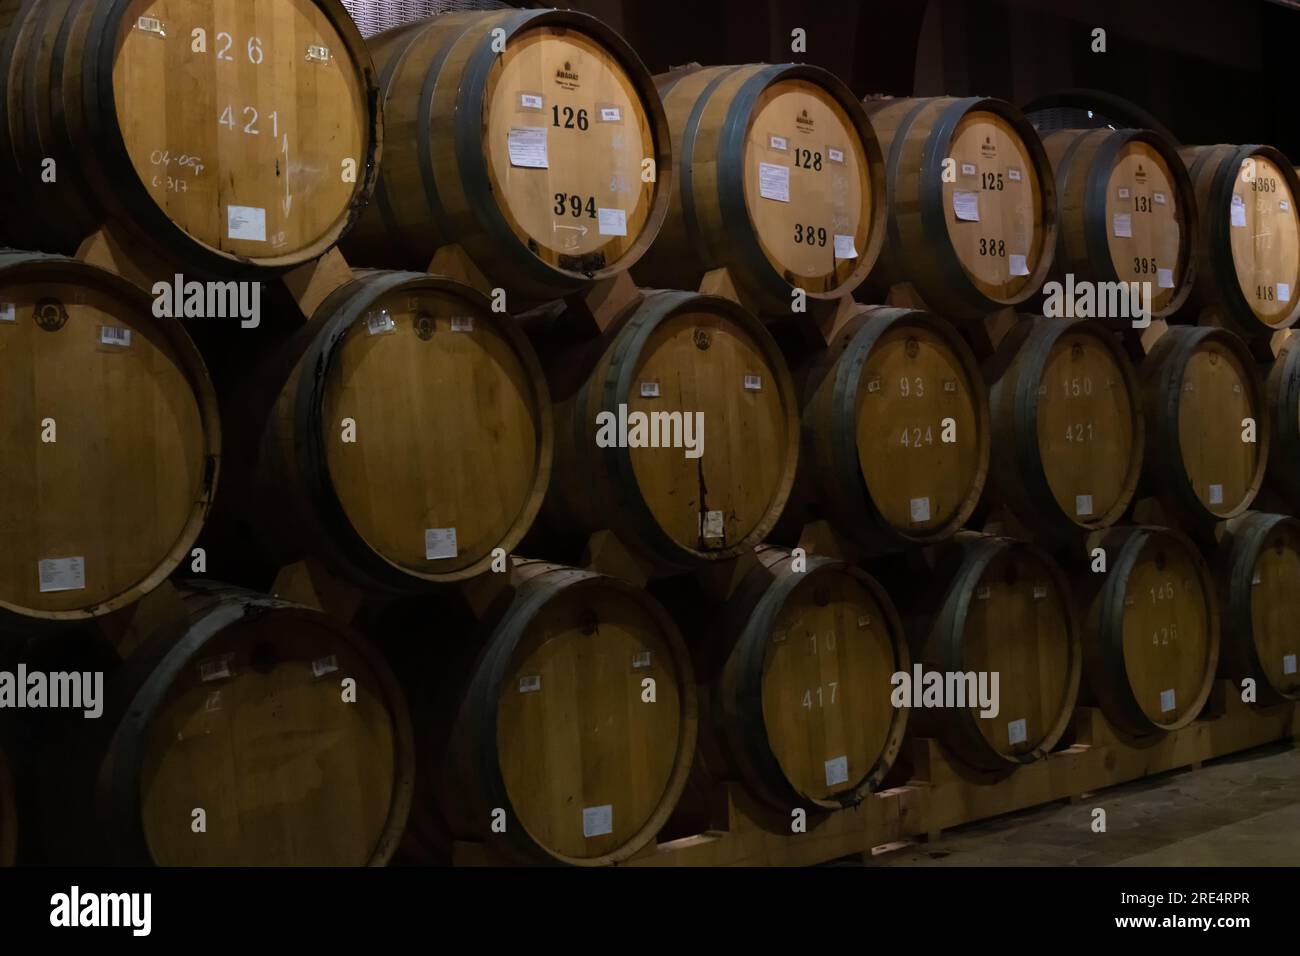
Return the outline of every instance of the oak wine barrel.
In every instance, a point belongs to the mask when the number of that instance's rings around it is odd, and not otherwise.
[[[1265,381],[1265,395],[1271,429],[1272,442],[1267,469],[1270,482],[1292,503],[1300,503],[1300,351],[1293,337],[1288,337],[1281,347],[1268,371]]]
[[[509,552],[528,530],[543,501],[550,476],[553,424],[549,393],[535,353],[510,316],[493,312],[484,294],[451,279],[419,273],[364,271],[329,297],[271,365],[266,377],[272,396],[261,390],[246,400],[263,423],[260,446],[239,471],[238,512],[266,540],[283,564],[307,556],[321,558],[339,574],[361,585],[392,591],[417,591],[433,584],[465,580],[489,569],[495,548]]]
[[[1300,222],[1295,205],[1300,195],[1300,179],[1287,158],[1274,147],[1261,145],[1184,147],[1180,152],[1193,183],[1200,221],[1196,283],[1188,305],[1194,310],[1209,310],[1241,335],[1259,338],[1293,326],[1300,317]]]
[[[782,512],[794,480],[798,454],[798,418],[792,379],[774,339],[757,318],[728,299],[686,292],[651,291],[629,308],[598,343],[599,359],[583,367],[579,383],[557,387],[556,467],[546,506],[547,525],[560,534],[585,535],[611,528],[626,545],[660,568],[687,569],[734,557],[764,540]],[[546,361],[551,373],[568,373],[576,359],[564,351]]]
[[[660,237],[635,270],[638,281],[655,287],[699,289],[707,272],[726,267],[743,301],[756,312],[790,315],[794,290],[802,290],[809,299],[827,301],[850,295],[872,270],[883,240],[885,189],[881,148],[861,105],[843,83],[826,70],[810,65],[752,65],[684,68],[657,77],[677,156],[670,210]]]
[[[180,591],[176,615],[147,638],[108,680],[104,713],[74,745],[77,758],[61,762],[62,785],[51,808],[60,825],[49,827],[53,854],[63,862],[177,866],[306,866],[383,865],[394,851],[406,821],[415,775],[412,731],[403,696],[382,656],[356,634],[322,612],[233,588],[206,586]],[[205,830],[196,831],[196,808],[205,811]]]
[[[1249,508],[1262,483],[1270,451],[1270,433],[1262,383],[1249,349],[1238,336],[1221,328],[1174,326],[1159,338],[1144,360],[1139,372],[1146,420],[1146,446],[1144,472],[1150,490],[1184,519],[1199,526],[1236,516]],[[1250,432],[1245,420],[1254,419],[1255,442],[1242,440]]]
[[[937,97],[918,99],[868,99],[865,105],[885,151],[888,202],[887,239],[872,285],[910,284],[932,311],[955,318],[974,318],[1026,301],[1040,289],[1050,270],[1057,241],[1057,198],[1051,164],[1035,130],[1014,106],[998,99]]]
[[[1164,316],[1176,312],[1191,292],[1195,270],[1196,207],[1191,182],[1175,145],[1153,129],[1052,130],[1042,140],[1055,171],[1061,225],[1051,278],[1064,283],[1066,274],[1091,282],[1145,282],[1151,287],[1151,315]]]
[[[1297,658],[1300,653],[1300,634],[1295,623],[1300,619],[1300,521],[1290,516],[1250,512],[1227,523],[1225,539],[1220,545],[1218,576],[1223,638],[1220,673],[1236,681],[1239,691],[1241,680],[1248,677],[1255,681],[1258,701],[1263,704],[1300,700],[1300,677],[1297,673]]]
[[[1141,737],[1183,728],[1198,716],[1212,689],[1220,647],[1219,612],[1212,573],[1194,544],[1182,532],[1152,527],[1116,527],[1091,540],[1106,552],[1107,572],[1086,574],[1081,582],[1086,612],[1084,651],[1087,698],[1098,703],[1109,722],[1119,730]]]
[[[547,300],[574,293],[626,269],[640,257],[657,233],[667,209],[672,174],[670,140],[663,109],[650,76],[636,54],[618,34],[590,15],[564,10],[512,10],[446,14],[380,34],[369,39],[381,77],[388,140],[374,202],[366,209],[345,249],[352,260],[365,265],[428,268],[437,249],[458,243],[489,280],[530,301]]]
[[[139,600],[186,560],[208,514],[221,458],[219,417],[213,387],[197,349],[176,321],[154,318],[150,296],[121,277],[78,261],[35,253],[0,251],[0,520],[0,617],[25,621],[67,622],[104,615]]]
[[[1027,527],[1049,540],[1062,543],[1087,531],[1112,525],[1124,514],[1136,490],[1143,463],[1144,429],[1136,372],[1116,337],[1098,321],[1035,317],[1022,319],[1003,339],[987,370],[993,438],[992,476],[997,498]]]
[[[799,469],[795,490],[777,531],[782,540],[796,541],[805,522],[824,519],[867,553],[881,553],[909,545],[930,545],[952,535],[967,521],[980,499],[989,467],[990,425],[985,383],[973,353],[949,322],[921,311],[863,305],[828,348],[816,351],[796,371],[803,403]]]
[[[202,272],[221,273],[285,270],[321,256],[346,232],[373,188],[381,145],[381,118],[374,70],[360,34],[340,0],[261,0],[256,4],[217,4],[210,0],[43,0],[25,3],[8,22],[0,15],[0,51],[28,51],[0,65],[0,179],[10,184],[28,214],[8,218],[0,232],[9,243],[71,253],[93,231],[107,222],[124,224],[132,236]]]
[[[748,576],[726,608],[722,640],[728,649],[717,674],[700,674],[708,684],[708,734],[701,733],[700,770],[718,780],[737,773],[748,790],[785,819],[794,807],[828,811],[857,804],[877,788],[900,752],[909,711],[891,706],[891,675],[910,668],[906,636],[892,601],[875,579],[842,561],[812,555],[800,569],[787,550],[765,547],[760,549],[761,566]]]
[[[999,675],[999,713],[984,719],[977,704],[959,708],[912,708],[913,733],[937,737],[954,756],[980,771],[1003,771],[1041,759],[1057,744],[1071,722],[1081,675],[1080,635],[1069,585],[1056,563],[1035,545],[1013,539],[961,532],[947,545],[933,573],[929,588],[914,609],[920,624],[912,634],[913,669],[919,663],[925,672]]]
[[[521,582],[512,603],[493,628],[463,696],[445,759],[440,802],[447,822],[458,837],[483,841],[510,858],[529,862],[601,865],[625,859],[653,839],[675,806],[689,772],[697,731],[696,691],[689,656],[679,632],[665,611],[642,590],[613,578],[561,566],[524,561],[515,566]],[[504,809],[504,832],[493,821]]]

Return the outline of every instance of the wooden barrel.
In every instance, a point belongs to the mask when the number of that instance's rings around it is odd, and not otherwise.
[[[993,438],[992,475],[997,498],[1027,527],[1051,541],[1065,542],[1081,533],[1114,524],[1126,510],[1136,490],[1143,463],[1144,429],[1136,372],[1115,336],[1097,321],[1034,317],[1021,320],[1003,339],[987,370]]]
[[[365,211],[347,247],[349,257],[363,264],[425,269],[438,249],[457,243],[491,281],[529,300],[547,300],[572,293],[626,269],[639,258],[657,234],[667,209],[672,172],[670,139],[663,110],[651,77],[635,53],[619,35],[588,14],[564,10],[511,10],[440,15],[369,39],[381,76],[388,144],[374,203]]]
[[[795,492],[778,528],[782,539],[797,540],[804,523],[823,519],[868,553],[882,553],[908,545],[930,545],[954,534],[969,518],[983,491],[989,463],[990,432],[987,399],[981,371],[970,349],[947,321],[916,310],[865,306],[843,328],[829,348],[817,352],[797,372],[803,402],[800,463]]]
[[[1070,725],[1079,686],[1081,667],[1080,635],[1069,585],[1055,562],[1036,545],[1008,538],[962,532],[942,546],[924,588],[914,591],[911,603],[912,700],[911,727],[914,735],[936,737],[959,760],[980,771],[999,772],[1038,760],[1052,750]],[[977,683],[984,676],[989,691],[997,674],[997,713],[981,718],[981,706],[967,697],[967,707],[914,706],[924,690],[915,677],[917,671],[950,675],[973,675]],[[978,684],[967,681],[966,691],[975,695]]]
[[[1267,468],[1269,480],[1292,503],[1300,503],[1300,351],[1293,337],[1288,337],[1282,345],[1268,371],[1265,383],[1265,393],[1270,423],[1272,443]]]
[[[3,749],[0,749],[0,867],[14,866],[17,858],[18,832],[17,793],[14,778],[7,762]]]
[[[888,202],[887,239],[873,283],[888,285],[909,283],[933,311],[956,318],[974,318],[1026,301],[1038,291],[1050,271],[1057,239],[1057,200],[1051,164],[1033,127],[1015,107],[996,98],[940,98],[867,100],[866,107],[885,151]]]
[[[1184,303],[1192,288],[1195,270],[1196,206],[1190,178],[1174,144],[1153,129],[1056,130],[1047,134],[1042,142],[1054,168],[1061,228],[1051,277],[1064,283],[1067,273],[1082,281],[1146,283],[1150,286],[1150,308],[1153,316],[1171,315]]]
[[[105,221],[121,222],[136,237],[202,271],[226,273],[287,269],[321,256],[346,232],[373,187],[381,145],[381,121],[374,70],[360,35],[340,0],[262,0],[256,8],[177,0],[42,0],[25,4],[7,25],[0,15],[0,47],[28,50],[0,68],[0,101],[9,149],[0,148],[0,175],[46,215],[9,222],[8,241],[68,253]]]
[[[273,393],[268,414],[261,383],[249,403],[265,420],[259,453],[240,473],[240,510],[263,530],[283,563],[308,556],[324,559],[337,572],[361,585],[401,591],[467,579],[489,569],[495,548],[509,552],[528,530],[543,501],[550,474],[553,427],[549,393],[534,351],[509,315],[494,313],[483,294],[445,277],[403,272],[363,272],[326,299],[266,374]]]
[[[685,569],[731,558],[763,541],[780,516],[794,481],[798,454],[798,415],[791,377],[774,339],[754,316],[728,299],[694,293],[651,291],[629,309],[597,345],[602,353],[571,391],[557,390],[556,472],[547,501],[548,525],[562,533],[586,535],[607,528],[650,562],[665,569]],[[566,372],[575,360],[563,352],[547,364],[552,373]]]
[[[1247,337],[1265,337],[1295,324],[1300,315],[1300,296],[1296,290],[1300,277],[1300,222],[1295,205],[1300,194],[1300,179],[1286,157],[1273,147],[1259,145],[1186,147],[1180,151],[1193,184],[1200,220],[1196,285],[1188,304],[1195,310],[1209,310],[1225,324]]]
[[[1099,704],[1110,723],[1121,731],[1140,736],[1166,732],[1188,725],[1196,718],[1210,694],[1219,656],[1220,632],[1213,577],[1195,545],[1182,532],[1152,527],[1123,527],[1110,529],[1088,543],[1104,548],[1107,564],[1106,574],[1089,573],[1081,583],[1086,611],[1084,657],[1089,699]]]
[[[384,864],[394,851],[406,821],[415,774],[412,730],[403,697],[383,658],[365,641],[324,613],[233,588],[209,587],[181,594],[176,615],[145,640],[109,680],[103,717],[90,722],[63,779],[62,799],[51,807],[61,825],[48,828],[59,862],[178,866],[327,866]],[[70,804],[82,799],[92,805],[69,816]],[[197,830],[199,809],[203,810],[205,830]]]
[[[794,289],[815,300],[833,300],[851,294],[870,272],[883,242],[885,191],[881,149],[864,110],[844,84],[825,69],[809,65],[753,65],[682,69],[656,77],[678,155],[670,211],[661,236],[634,273],[644,285],[698,289],[707,272],[725,267],[743,301],[757,312],[790,315]]]
[[[674,807],[688,775],[697,733],[696,691],[688,653],[677,629],[663,609],[641,589],[599,574],[537,562],[520,562],[515,569],[521,580],[513,601],[490,634],[463,697],[446,756],[440,801],[448,823],[459,837],[484,841],[503,855],[530,862],[602,865],[627,858],[653,839]]]
[[[1258,701],[1264,705],[1300,699],[1300,678],[1297,674],[1297,660],[1300,650],[1296,622],[1300,617],[1300,521],[1288,516],[1250,512],[1227,523],[1224,540],[1220,544],[1218,575],[1223,641],[1219,672],[1239,684],[1245,677],[1255,680]]]
[[[150,296],[124,279],[79,261],[33,253],[1,252],[0,257],[0,521],[0,618],[69,622],[103,615],[133,603],[160,583],[187,558],[208,512],[220,461],[220,425],[211,381],[196,348],[176,321],[154,318]]]
[[[701,770],[717,780],[737,773],[749,792],[787,819],[793,807],[827,811],[855,805],[878,788],[901,749],[909,710],[890,705],[892,675],[910,668],[910,660],[902,624],[888,595],[871,576],[840,561],[814,556],[798,571],[788,550],[761,548],[762,565],[747,577],[725,611],[727,623],[720,635],[727,652],[717,673],[707,675],[709,707],[709,747],[701,746]]]
[[[1147,437],[1144,470],[1150,489],[1184,519],[1200,525],[1236,516],[1249,508],[1263,481],[1270,450],[1270,432],[1262,384],[1248,348],[1241,339],[1227,330],[1209,327],[1171,326],[1144,359],[1140,372]],[[1255,442],[1244,441],[1247,418],[1255,420]]]

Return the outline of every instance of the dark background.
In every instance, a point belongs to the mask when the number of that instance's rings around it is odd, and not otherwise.
[[[1294,158],[1300,157],[1300,130],[1292,91],[1300,80],[1300,10],[1291,2],[1264,0],[567,0],[562,4],[594,14],[625,35],[653,73],[694,61],[706,64],[805,61],[834,71],[858,94],[999,96],[1020,105],[1065,88],[1091,88],[1116,94],[1150,111],[1184,143],[1271,143]],[[790,31],[797,26],[807,31],[807,53],[790,52]],[[1091,30],[1106,29],[1107,53],[1092,53]]]

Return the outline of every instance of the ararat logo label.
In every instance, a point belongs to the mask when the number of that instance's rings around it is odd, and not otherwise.
[[[1147,174],[1143,165],[1139,163],[1135,174],[1135,178],[1138,183],[1146,184]]]
[[[994,158],[997,154],[997,149],[996,144],[992,141],[991,136],[987,135],[981,147],[981,154],[986,158]]]
[[[814,131],[815,127],[815,121],[809,114],[805,107],[796,118],[795,122],[797,127],[801,132],[810,133]]]
[[[35,306],[34,317],[37,324],[42,330],[49,332],[57,332],[65,326],[68,319],[68,313],[63,303],[57,299],[47,298],[38,301]]]
[[[578,73],[574,71],[570,62],[566,60],[562,69],[558,69],[555,74],[556,81],[559,86],[567,90],[576,90],[580,84],[580,78]]]

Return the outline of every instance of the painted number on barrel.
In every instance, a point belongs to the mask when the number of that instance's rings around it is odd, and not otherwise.
[[[910,428],[905,426],[902,432],[900,444],[904,447],[919,448],[925,445],[933,445],[933,432],[930,426],[925,427],[915,426]]]
[[[583,197],[577,194],[556,193],[554,211],[556,215],[562,216],[568,214],[579,219],[585,211],[588,218],[597,219],[597,210],[595,197],[586,197],[585,202]]]
[[[802,700],[802,706],[807,709],[812,709],[815,705],[819,708],[823,708],[828,704],[837,704],[837,696],[838,682],[829,682],[824,688],[820,686],[813,689],[806,690]]]
[[[982,236],[979,240],[979,255],[987,257],[1006,257],[1006,244],[1004,239],[986,238]]]
[[[1173,580],[1168,580],[1162,584],[1149,588],[1149,592],[1152,599],[1153,605],[1164,601],[1173,600],[1176,596],[1176,589]]]
[[[1271,285],[1257,285],[1256,292],[1256,298],[1262,301],[1275,301],[1277,297],[1275,287]]]
[[[568,129],[577,129],[585,132],[589,127],[589,119],[587,109],[581,108],[576,110],[569,106],[553,105],[553,127]]]
[[[925,384],[923,378],[919,377],[912,378],[902,377],[899,382],[899,392],[902,397],[916,397],[920,398],[925,396]]]
[[[811,225],[796,224],[794,238],[796,243],[826,247],[829,232],[823,227],[815,227]]]
[[[1152,201],[1150,197],[1139,195],[1134,197],[1134,211],[1141,213],[1148,213],[1152,212]]]
[[[1065,396],[1068,398],[1073,397],[1090,396],[1093,392],[1093,384],[1091,378],[1087,376],[1066,379],[1062,381]]]
[[[1134,257],[1134,270],[1136,274],[1145,275],[1149,274],[1154,276],[1158,271],[1157,258],[1139,257]]]
[[[981,186],[984,190],[995,191],[1004,191],[1004,181],[1002,172],[986,172],[981,174]]]
[[[260,135],[261,131],[257,127],[260,117],[259,111],[254,106],[246,106],[239,112],[244,122],[242,131],[249,135]],[[226,126],[233,131],[239,126],[240,121],[236,117],[233,106],[227,106],[219,118],[219,125]],[[271,133],[273,137],[278,137],[278,110],[267,114],[272,124]]]
[[[835,650],[835,635],[833,631],[822,636],[820,646],[829,652]],[[815,633],[809,636],[811,644],[812,653],[817,655],[819,646],[819,638]]]
[[[1092,441],[1094,437],[1094,431],[1092,422],[1083,423],[1067,424],[1066,438],[1067,442],[1076,443],[1080,443]]]
[[[233,62],[235,58],[231,51],[236,42],[232,34],[223,31],[217,34],[216,56],[218,60]],[[248,61],[255,65],[260,65],[264,59],[262,41],[260,37],[254,36],[246,40],[245,51]]]
[[[1270,177],[1256,177],[1252,183],[1252,190],[1258,192],[1276,192],[1278,189],[1277,179]]]
[[[822,171],[823,160],[821,152],[816,152],[803,148],[796,147],[794,152],[796,168],[807,169],[817,171]]]
[[[1157,628],[1153,633],[1153,646],[1163,646],[1167,645],[1172,641],[1176,641],[1178,636],[1176,623]]]

